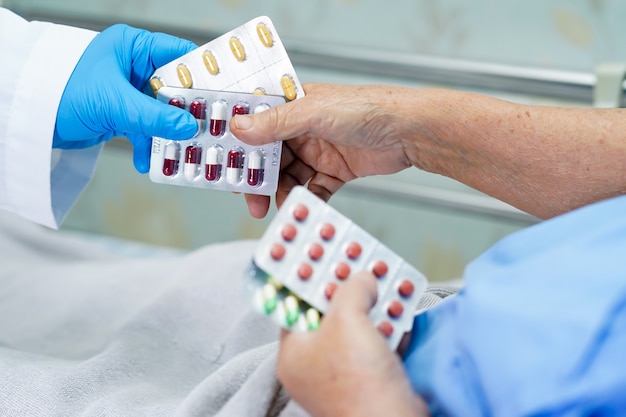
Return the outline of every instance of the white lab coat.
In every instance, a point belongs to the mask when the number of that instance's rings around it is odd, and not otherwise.
[[[2,61],[0,68],[0,208],[11,211],[31,220],[53,228],[58,228],[76,199],[91,179],[101,147],[68,151],[52,150],[52,142],[57,110],[65,86],[76,64],[97,32],[44,22],[29,22],[4,8],[0,8],[0,54]]]

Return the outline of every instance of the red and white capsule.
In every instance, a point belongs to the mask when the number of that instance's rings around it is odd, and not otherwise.
[[[198,122],[198,131],[197,136],[203,133],[206,127],[206,101],[202,98],[198,98],[193,100],[190,104],[189,109],[190,113],[195,117]]]
[[[173,142],[168,142],[164,148],[164,158],[163,163],[162,172],[164,176],[172,176],[176,174],[178,170],[179,148],[177,143]]]
[[[221,165],[223,151],[221,147],[216,145],[217,146],[211,146],[207,149],[206,153],[205,170],[205,177],[207,181],[214,182],[218,181],[221,177],[221,173],[222,163]]]
[[[248,103],[244,102],[238,102],[233,106],[232,111],[232,116],[239,115],[248,114],[249,112],[249,107]]]
[[[242,176],[244,161],[244,152],[239,148],[234,148],[229,151],[227,156],[226,179],[229,184],[234,185],[238,184],[241,180]]]
[[[185,157],[183,171],[183,175],[187,180],[192,181],[198,176],[200,169],[201,165],[201,161],[202,149],[199,145],[188,145],[185,151]]]
[[[216,137],[221,136],[224,134],[226,126],[227,115],[228,111],[226,102],[222,100],[217,100],[212,103],[211,111],[210,124],[209,131],[211,135]]]
[[[169,100],[168,104],[184,109],[185,107],[185,101],[184,97],[178,95],[173,97]]]
[[[247,173],[247,181],[248,185],[255,187],[260,185],[263,181],[264,167],[263,169],[265,156],[261,150],[255,150],[249,154],[248,160]]]

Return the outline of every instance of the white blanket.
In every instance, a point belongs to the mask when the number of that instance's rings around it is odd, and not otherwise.
[[[199,250],[174,256],[166,251],[152,250],[141,251],[142,246],[123,243],[107,246],[79,235],[45,229],[0,211],[0,416],[64,416],[151,416],[279,416],[286,417],[307,415],[298,406],[290,401],[274,375],[279,330],[272,322],[250,309],[243,274],[255,245],[255,241],[244,241],[208,246]],[[433,291],[424,298],[421,308],[434,304],[445,295]]]

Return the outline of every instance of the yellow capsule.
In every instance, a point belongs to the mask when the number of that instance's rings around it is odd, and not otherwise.
[[[160,78],[156,77],[153,77],[149,82],[151,88],[155,97],[156,97],[158,92],[160,88],[164,86],[164,85]]]
[[[264,89],[260,87],[257,87],[253,92],[254,95],[266,95],[266,93]]]
[[[290,75],[284,74],[280,80],[281,86],[286,97],[288,101],[294,100],[297,95],[297,89],[293,79]]]
[[[212,75],[216,75],[219,71],[219,67],[215,57],[210,51],[204,51],[202,55],[202,58],[205,66],[208,72]]]
[[[272,34],[268,28],[264,23],[259,23],[256,28],[257,34],[259,38],[264,46],[269,48],[273,46],[273,39]]]
[[[186,65],[180,63],[177,67],[177,74],[182,86],[182,87],[187,88],[192,88],[191,87],[193,83],[191,74],[189,70]]]
[[[242,44],[238,38],[236,37],[232,37],[229,41],[229,45],[233,54],[238,61],[244,61],[246,58],[246,53],[244,48]]]

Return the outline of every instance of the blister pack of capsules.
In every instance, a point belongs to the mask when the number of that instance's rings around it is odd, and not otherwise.
[[[278,99],[269,97],[280,96],[284,101],[292,101],[305,95],[286,51],[271,20],[266,16],[259,16],[157,69],[150,79],[145,88],[146,93],[153,94],[157,97],[171,97],[170,87],[185,89],[195,93],[184,94],[186,99],[194,100],[194,96],[208,95],[212,93],[201,93],[202,90],[252,94],[266,97],[266,103],[272,106],[278,104]],[[270,195],[276,191],[278,177],[272,176],[267,168],[261,185],[251,186],[244,181],[239,182],[236,186],[227,181],[188,181],[182,176],[178,180],[164,173],[162,161],[165,155],[164,142],[156,137],[152,151],[150,177],[154,182],[164,182],[169,184]],[[282,148],[279,142],[263,146],[265,157],[271,158],[272,164],[280,159]],[[247,161],[254,163],[259,158],[253,153]],[[249,99],[251,112],[257,100]],[[211,104],[207,101],[207,114],[212,114]],[[239,162],[227,160],[227,164],[234,164]],[[179,150],[182,155],[187,151]],[[189,111],[195,111],[196,105]]]
[[[230,118],[236,114],[252,114],[261,112],[285,102],[284,97],[217,91],[164,87],[159,90],[157,100],[190,111],[198,121],[198,133],[192,139],[180,141],[153,138],[152,144],[150,177],[153,182],[167,184],[254,194],[271,195],[275,193],[277,188],[280,166],[281,142],[275,142],[262,146],[255,147],[242,142],[231,133],[229,127]]]
[[[149,85],[155,95],[162,86],[169,86],[186,88],[229,91],[273,95],[283,95],[288,102],[305,95],[286,51],[271,20],[266,16],[260,16],[234,29],[157,69],[149,81]]]
[[[253,303],[257,310],[270,317],[282,327],[295,331],[307,331],[317,329],[336,289],[358,271],[370,270],[377,278],[378,299],[370,312],[370,318],[386,339],[391,349],[396,349],[404,333],[411,329],[418,302],[426,288],[427,280],[424,275],[375,238],[304,187],[294,187],[261,238],[246,272]]]

